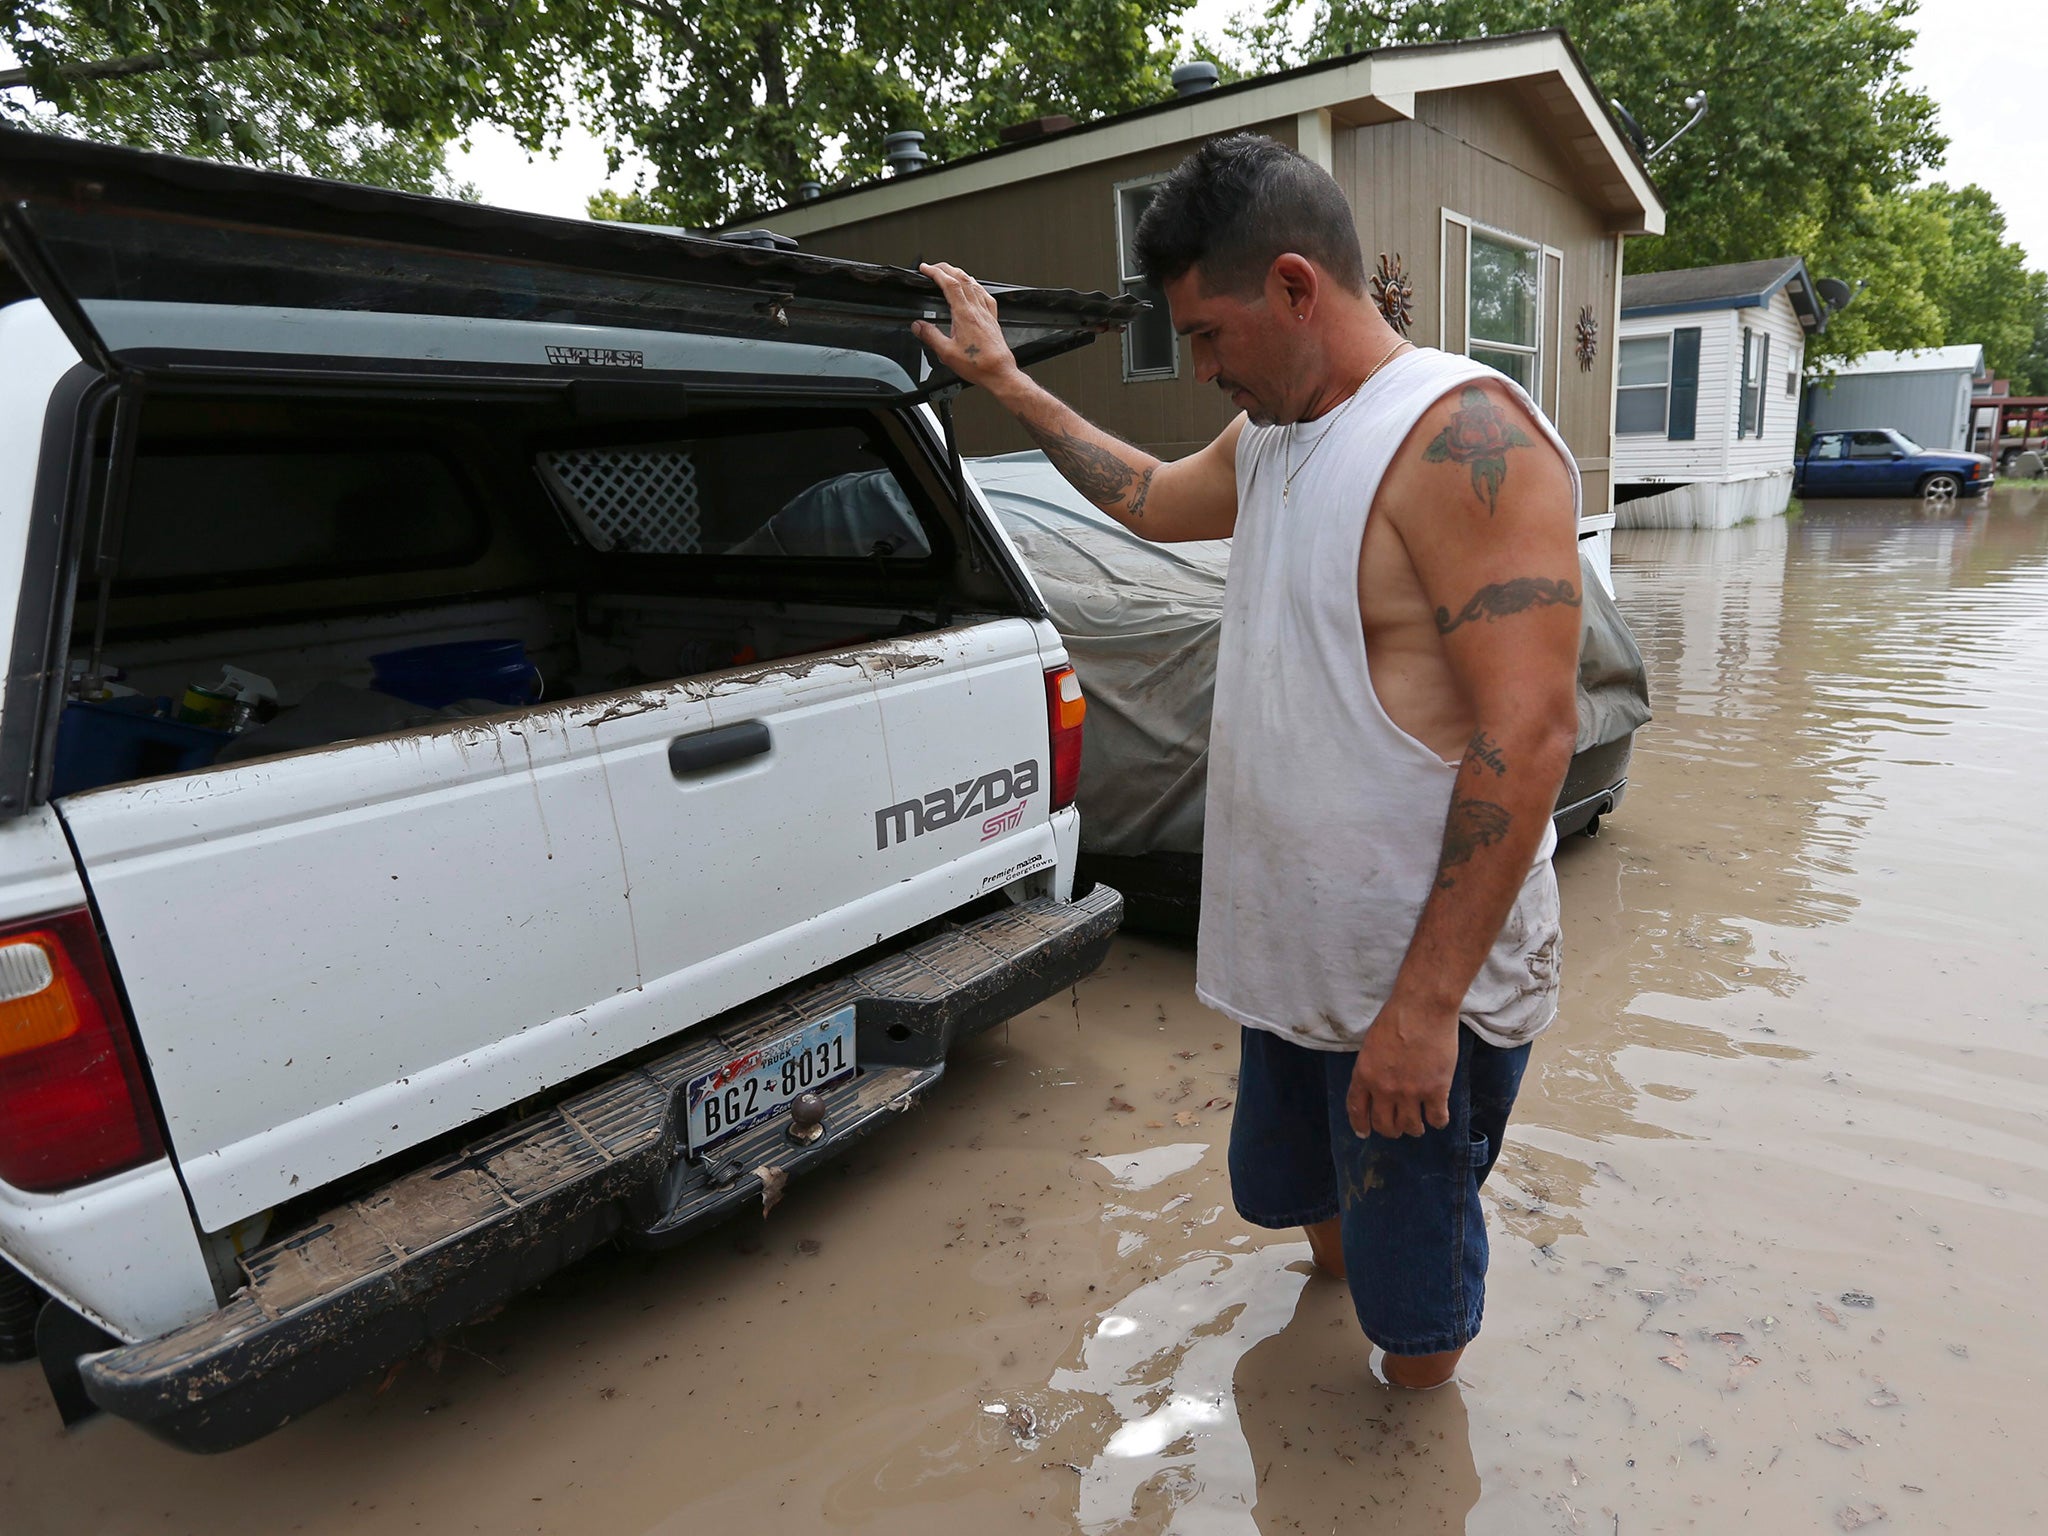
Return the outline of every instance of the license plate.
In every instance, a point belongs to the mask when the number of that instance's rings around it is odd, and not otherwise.
[[[686,1090],[688,1151],[693,1156],[759,1123],[787,1107],[799,1094],[850,1078],[855,1072],[855,1007],[851,1004],[689,1079]]]

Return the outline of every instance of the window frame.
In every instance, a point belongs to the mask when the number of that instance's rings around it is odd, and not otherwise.
[[[1170,172],[1162,171],[1113,183],[1113,223],[1115,243],[1114,262],[1119,294],[1130,294],[1139,289],[1150,291],[1139,295],[1164,307],[1164,296],[1128,263],[1131,240],[1135,233],[1135,219],[1127,223],[1128,194],[1161,184],[1168,179]],[[1137,367],[1133,354],[1135,324],[1124,326],[1121,343],[1122,380],[1126,383],[1153,382],[1179,379],[1181,371],[1180,337],[1172,331],[1169,315],[1168,330],[1171,341],[1171,367],[1163,369]]]
[[[1476,346],[1483,350],[1526,356],[1530,359],[1530,381],[1524,390],[1540,405],[1546,361],[1561,367],[1561,339],[1559,348],[1545,348],[1544,319],[1554,300],[1546,279],[1546,255],[1558,257],[1560,291],[1564,280],[1564,253],[1544,243],[1445,209],[1442,219],[1464,226],[1466,239],[1463,268],[1463,353],[1470,359]],[[1532,346],[1476,338],[1472,321],[1472,281],[1474,244],[1481,238],[1528,252],[1535,257],[1536,282],[1531,333],[1534,339]],[[1562,312],[1559,306],[1557,322],[1561,331]],[[1561,399],[1561,375],[1556,388]]]
[[[1662,437],[1668,440],[1671,421],[1671,404],[1675,367],[1675,330],[1648,335],[1617,338],[1614,371],[1617,408],[1615,432],[1616,437]],[[1660,341],[1664,344],[1664,376],[1661,384],[1621,384],[1623,350],[1631,343],[1649,342]],[[1662,391],[1665,402],[1656,428],[1624,431],[1620,424],[1620,400],[1625,393],[1652,390]]]

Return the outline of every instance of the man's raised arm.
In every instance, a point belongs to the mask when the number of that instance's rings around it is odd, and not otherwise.
[[[985,389],[1015,417],[1063,476],[1090,502],[1147,540],[1169,542],[1230,537],[1236,517],[1235,448],[1244,418],[1240,416],[1214,441],[1188,458],[1165,463],[1093,425],[1031,379],[1016,362],[1002,334],[993,297],[966,272],[938,262],[920,269],[940,284],[952,314],[951,335],[922,320],[912,327],[919,341],[960,378]]]

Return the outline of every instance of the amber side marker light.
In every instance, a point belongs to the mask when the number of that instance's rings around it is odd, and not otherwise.
[[[117,999],[90,915],[81,909],[0,928],[0,1181],[31,1192],[59,1191],[155,1158],[163,1151],[128,1026]]]

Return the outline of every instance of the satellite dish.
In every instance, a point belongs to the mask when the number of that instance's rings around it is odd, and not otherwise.
[[[1633,116],[1618,100],[1610,99],[1609,106],[1618,118],[1624,131],[1635,146],[1638,155],[1646,154],[1649,146],[1647,136]]]
[[[1815,281],[1815,289],[1831,313],[1848,307],[1856,294],[1845,281],[1834,278],[1823,278]]]

